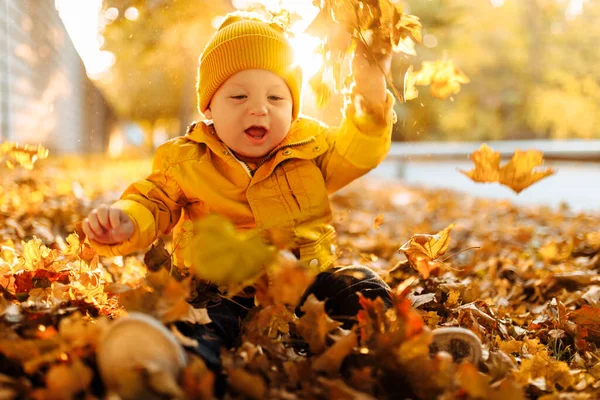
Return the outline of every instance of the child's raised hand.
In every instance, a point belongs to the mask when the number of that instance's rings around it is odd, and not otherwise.
[[[89,239],[99,243],[111,245],[121,243],[127,240],[133,235],[135,227],[133,222],[129,216],[120,209],[102,205],[96,209],[92,210],[82,224],[82,229]]]

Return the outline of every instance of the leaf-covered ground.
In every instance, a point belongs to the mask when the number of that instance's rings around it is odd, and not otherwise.
[[[312,277],[283,258],[278,272],[256,284],[260,304],[244,322],[246,333],[240,347],[222,354],[230,386],[226,398],[300,398],[525,399],[594,399],[600,397],[600,277],[600,215],[580,214],[567,209],[523,208],[504,202],[476,199],[454,192],[407,187],[398,183],[361,179],[333,197],[341,264],[364,263],[380,273],[396,292],[396,307],[386,312],[380,303],[364,300],[355,331],[344,331],[324,315],[322,302],[310,301],[299,320],[290,310]],[[101,259],[76,235],[77,224],[93,206],[117,198],[125,184],[149,169],[149,163],[100,160],[86,163],[75,160],[43,162],[32,171],[1,169],[0,190],[0,398],[104,398],[108,395],[96,366],[96,349],[102,333],[125,309],[144,311],[167,323],[179,320],[202,321],[207,315],[185,301],[198,294],[190,280],[168,267],[168,254],[158,250],[144,260],[144,253],[125,258]],[[442,326],[468,327],[482,339],[486,358],[485,365],[455,364],[444,354],[429,355],[430,330]],[[454,223],[448,249],[425,280],[397,250],[415,234],[433,234]],[[210,398],[213,377],[199,360],[193,357],[177,382],[154,386],[168,397]]]

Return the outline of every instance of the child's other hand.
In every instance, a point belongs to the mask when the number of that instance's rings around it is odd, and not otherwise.
[[[121,243],[127,240],[133,235],[135,227],[133,222],[129,216],[120,209],[109,207],[104,205],[91,211],[86,219],[83,220],[82,229],[88,238],[102,244],[107,244],[109,245]]]

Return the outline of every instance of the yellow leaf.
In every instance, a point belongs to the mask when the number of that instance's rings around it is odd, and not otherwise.
[[[412,100],[417,98],[419,93],[416,87],[416,77],[413,71],[413,67],[414,66],[410,65],[407,70],[404,79],[404,101]]]
[[[427,279],[432,270],[438,267],[439,262],[435,262],[436,258],[444,254],[448,247],[449,243],[449,234],[455,224],[451,224],[441,231],[433,235],[425,234],[416,234],[399,249],[403,251],[411,265],[420,272],[423,278]]]
[[[535,150],[529,150],[525,152],[517,150],[514,154],[510,162],[501,168],[500,173],[500,183],[512,188],[517,194],[534,183],[556,172],[552,168],[548,168],[541,170],[534,171],[535,168],[540,167],[543,163],[543,153]]]
[[[487,144],[483,143],[480,147],[480,149],[473,152],[469,158],[475,163],[475,168],[469,171],[460,171],[471,179],[476,182],[499,182],[499,176],[500,162],[501,160],[500,153],[493,150]]]
[[[405,14],[401,14],[401,17],[399,21],[396,26],[399,32],[399,36],[402,38],[410,37],[413,41],[417,43],[421,43],[422,37],[421,31],[422,27],[419,17],[413,15]]]
[[[470,83],[469,78],[463,72],[456,68],[451,60],[439,60],[435,61],[424,61],[421,66],[421,69],[415,73],[415,85],[431,85],[430,92],[436,98],[444,99],[453,94],[460,92],[461,84]]]
[[[322,109],[326,107],[329,101],[331,96],[331,92],[328,86],[324,81],[324,72],[321,70],[310,78],[308,83],[314,93],[316,97],[316,103],[318,107]]]
[[[574,244],[572,239],[567,241],[557,242],[552,240],[543,245],[538,251],[539,255],[541,256],[544,261],[552,263],[553,262],[559,262],[567,260],[571,255],[574,248]]]
[[[463,363],[458,368],[456,378],[461,388],[466,391],[470,398],[479,398],[483,399],[488,398],[489,381],[490,382],[492,378],[478,371],[475,365],[468,363]]]
[[[235,284],[244,282],[255,277],[273,261],[276,255],[275,248],[265,243],[256,231],[243,232],[237,232],[235,227],[229,220],[217,215],[210,215],[196,222],[194,226],[194,234],[189,244],[184,250],[184,257],[189,263],[194,274],[201,278],[222,285]]]
[[[555,172],[552,168],[536,171],[533,170],[543,164],[543,153],[535,150],[529,150],[525,152],[517,150],[514,154],[510,162],[501,167],[500,164],[500,153],[493,150],[484,143],[481,147],[470,155],[470,159],[475,163],[475,168],[469,171],[458,170],[476,182],[497,182],[506,186],[518,193],[531,185],[547,176],[554,174]]]

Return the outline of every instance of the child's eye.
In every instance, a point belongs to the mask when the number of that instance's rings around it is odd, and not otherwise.
[[[278,96],[269,96],[269,99],[272,100],[283,100],[283,98]]]
[[[244,95],[238,95],[236,96],[231,96],[232,99],[241,100],[246,98],[248,96]]]

